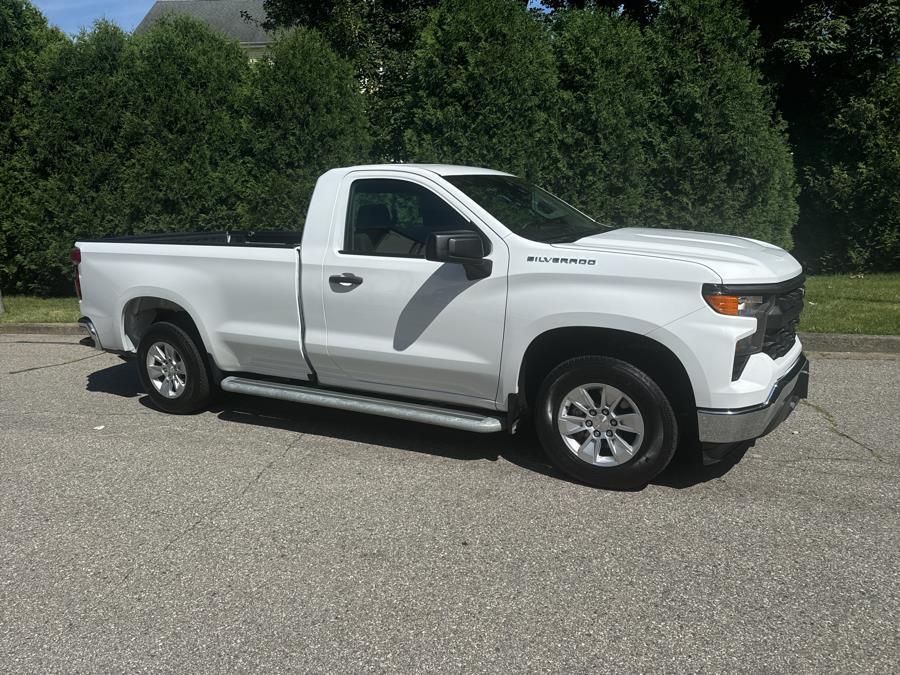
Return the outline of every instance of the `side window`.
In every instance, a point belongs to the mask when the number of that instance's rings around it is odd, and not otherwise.
[[[352,183],[349,197],[344,248],[342,252],[385,256],[424,257],[427,239],[431,232],[453,230],[474,229],[471,224],[439,197],[426,188],[407,181],[390,179],[361,179]]]

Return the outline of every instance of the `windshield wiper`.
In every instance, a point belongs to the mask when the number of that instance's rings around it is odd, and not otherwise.
[[[577,240],[590,235],[579,235],[576,233],[566,233],[568,234],[559,235],[542,240],[542,243],[547,243],[551,244],[558,243],[571,243]]]

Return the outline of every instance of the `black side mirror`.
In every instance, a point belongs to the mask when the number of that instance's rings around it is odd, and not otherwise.
[[[467,230],[435,232],[430,234],[426,244],[426,259],[432,261],[461,264],[465,267],[467,278],[471,280],[484,278],[490,275],[492,268],[492,261],[485,259],[484,241],[478,233]]]

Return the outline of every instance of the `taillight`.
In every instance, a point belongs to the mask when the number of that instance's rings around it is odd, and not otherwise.
[[[70,253],[70,260],[75,266],[74,282],[76,294],[80,301],[82,298],[79,263],[81,263],[81,253],[80,249],[76,247]]]

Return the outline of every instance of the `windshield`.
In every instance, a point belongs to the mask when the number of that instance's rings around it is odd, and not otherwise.
[[[517,177],[500,175],[451,175],[443,178],[465,193],[509,229],[524,238],[545,243],[571,242],[584,237],[610,231],[612,227],[601,224],[576,210],[548,192]]]

